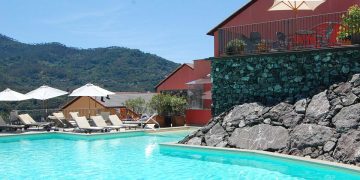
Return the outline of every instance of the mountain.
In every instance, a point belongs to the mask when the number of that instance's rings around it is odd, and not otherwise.
[[[10,88],[24,93],[45,84],[58,88],[69,91],[90,82],[112,91],[153,91],[155,85],[165,77],[169,73],[179,65],[178,64],[152,54],[142,52],[139,50],[120,47],[95,48],[91,49],[81,49],[68,47],[59,43],[27,44],[19,42],[4,35],[0,35],[0,89]]]
[[[3,35],[0,35],[0,73],[0,90],[8,87],[22,91],[28,91],[41,85],[46,84],[66,90],[70,90],[90,82],[104,87],[113,91],[153,91],[156,84],[163,79],[165,75],[171,72],[178,64],[152,54],[142,52],[138,50],[119,47],[114,47],[87,49],[80,49],[68,47],[59,43],[31,44],[27,44],[19,42]]]

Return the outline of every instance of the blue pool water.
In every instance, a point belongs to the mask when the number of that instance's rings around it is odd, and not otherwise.
[[[360,175],[353,172],[313,165],[259,155],[227,153],[215,151],[159,146],[159,143],[178,141],[190,132],[187,131],[149,134],[143,133],[132,133],[125,135],[111,135],[91,137],[85,137],[73,135],[60,134],[33,135],[18,137],[0,138],[0,179],[265,179],[269,180],[274,179],[360,179]]]

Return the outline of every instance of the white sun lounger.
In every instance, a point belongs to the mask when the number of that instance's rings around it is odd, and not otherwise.
[[[102,116],[91,116],[91,118],[97,127],[102,127],[110,130],[112,129],[116,129],[118,131],[119,129],[125,127],[122,125],[120,125],[116,126],[114,125],[110,126],[112,125],[107,125],[105,121]]]
[[[123,126],[125,128],[135,128],[135,129],[139,127],[137,124],[125,124],[121,121],[117,115],[111,115],[110,114],[109,119],[114,126]]]
[[[89,133],[89,134],[93,131],[102,131],[106,128],[100,127],[91,127],[87,119],[85,118],[87,117],[75,117],[75,119],[74,119],[79,129],[85,131],[85,133]]]
[[[53,113],[53,115],[58,121],[62,123],[62,125],[66,128],[76,127],[76,125],[75,121],[69,121],[67,120],[62,112],[57,112],[59,113]]]
[[[50,127],[52,123],[46,122],[37,122],[28,114],[22,114],[18,116],[21,122],[26,126],[32,127],[30,126],[38,127],[38,129],[41,127],[46,128],[50,128]]]

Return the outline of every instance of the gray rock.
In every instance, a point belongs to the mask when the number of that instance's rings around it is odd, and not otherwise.
[[[202,141],[203,138],[201,137],[194,137],[190,139],[186,144],[191,145],[201,145]]]
[[[333,157],[338,160],[342,162],[349,163],[359,163],[360,161],[360,131],[352,131],[345,134],[343,134],[339,139],[336,148],[335,148]]]
[[[324,119],[329,111],[330,107],[329,101],[328,100],[326,96],[326,91],[324,91],[314,96],[309,104],[307,109],[306,111],[305,118],[311,122],[320,121],[318,120]]]
[[[354,75],[353,75],[352,79],[350,80],[350,84],[351,83],[356,87],[360,85],[360,74],[356,74]]]
[[[293,128],[294,127],[301,122],[304,117],[304,115],[302,114],[298,114],[294,111],[291,112],[286,114],[280,117],[279,120],[285,127]]]
[[[235,128],[234,126],[226,126],[225,130],[228,132],[233,132]]]
[[[335,161],[333,157],[332,157],[327,153],[324,154],[319,156],[315,159],[330,161],[333,161],[331,162]]]
[[[217,147],[226,147],[228,143],[226,142],[228,141],[222,141],[215,146]]]
[[[339,113],[338,113],[333,117],[332,122],[336,127],[336,130],[339,132],[343,132],[349,129],[358,127],[358,123],[360,119],[360,103],[354,105],[342,108]]]
[[[351,83],[347,82],[345,83],[343,83],[339,84],[339,88],[338,86],[334,91],[335,93],[341,95],[345,95],[350,92],[352,88]]]
[[[301,99],[294,104],[296,113],[303,114],[305,114],[306,109],[307,105],[307,99],[303,98],[305,99]]]
[[[209,121],[209,123],[205,126],[200,129],[203,133],[207,133],[217,122],[212,120],[213,121]]]
[[[233,123],[231,124],[238,125],[240,121],[240,120],[244,120],[247,116],[253,115],[257,115],[261,113],[264,108],[264,107],[257,103],[248,103],[241,105],[237,106],[225,116],[223,122],[223,126],[224,126],[228,123]]]
[[[227,134],[227,133],[219,123],[217,123],[217,124],[213,126],[213,128],[208,131],[205,135],[205,141],[208,146],[215,146],[219,143],[222,142],[224,138]]]
[[[271,122],[271,120],[272,119],[268,118],[263,121],[265,124],[270,124]]]
[[[336,143],[332,141],[327,141],[324,146],[323,148],[324,152],[328,152],[332,150],[333,150],[334,146],[335,148]]]
[[[331,128],[319,125],[311,124],[302,124],[297,126],[296,126],[290,135],[291,137],[291,148],[303,149],[307,147],[313,147],[322,146],[334,136],[335,132],[335,130]]]
[[[313,149],[312,147],[309,147],[305,148],[302,152],[303,157],[304,156],[309,155],[313,152],[312,148]]]
[[[293,105],[287,103],[281,102],[283,103],[280,103],[273,107],[269,112],[264,115],[264,118],[270,118],[272,120],[277,120],[283,115],[292,111],[294,107],[293,106]]]
[[[350,92],[351,93],[349,93],[345,96],[341,98],[342,104],[344,106],[349,106],[357,102],[358,102],[358,97],[354,94]]]
[[[356,95],[360,95],[360,87],[355,87],[357,88],[353,88],[351,92]]]
[[[354,74],[351,79],[350,82],[350,83],[354,83],[355,81],[360,80],[360,74]]]
[[[332,106],[341,105],[342,103],[342,101],[340,97],[339,97],[332,99],[330,102],[330,103]]]
[[[288,130],[282,127],[276,127],[269,125],[264,124],[260,124],[252,127],[248,127],[235,129],[233,133],[229,138],[229,145],[244,149],[268,150],[277,150],[282,149],[286,147],[289,141],[289,137]]]

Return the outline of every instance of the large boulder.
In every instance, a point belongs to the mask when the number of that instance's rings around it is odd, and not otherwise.
[[[264,108],[263,106],[257,103],[247,103],[242,105],[237,106],[224,117],[223,124],[224,128],[226,126],[232,126],[230,125],[236,126],[241,122],[239,121],[244,121],[241,123],[246,123],[244,122],[247,117],[251,117],[256,116],[256,117],[261,113]]]
[[[304,98],[299,100],[294,104],[296,113],[305,114],[307,105],[307,99]]]
[[[191,145],[201,145],[202,143],[203,138],[201,137],[194,137],[189,140],[188,141],[186,144]]]
[[[286,147],[289,141],[289,135],[288,130],[282,127],[278,126],[273,126],[265,124],[259,124],[261,125],[256,125],[252,127],[237,128],[228,139],[229,145],[244,149],[263,150],[277,150],[282,149]]]
[[[334,151],[334,158],[342,162],[348,163],[352,163],[352,164],[360,162],[360,131],[351,131],[341,136],[338,141],[337,146]]]
[[[215,146],[221,142],[223,141],[223,139],[227,134],[227,133],[222,126],[218,123],[211,128],[205,135],[205,141],[208,147],[209,146]]]
[[[277,120],[283,115],[290,112],[294,109],[293,105],[283,102],[281,103],[280,103],[275,106],[269,111],[264,115],[264,118],[270,118],[272,120]]]
[[[330,104],[326,96],[326,92],[328,91],[324,91],[314,96],[313,97],[307,108],[305,116],[306,119],[311,122],[317,122],[325,118],[330,108]]]
[[[339,132],[343,132],[349,129],[353,128],[357,128],[360,120],[360,103],[356,104],[354,104],[354,105],[342,108],[339,113],[338,113],[333,117],[332,122],[336,127],[336,130]]]
[[[304,115],[302,114],[298,114],[294,111],[291,112],[286,114],[280,117],[279,120],[285,127],[292,128],[294,127],[301,122],[304,117]]]
[[[303,124],[296,126],[290,135],[291,137],[291,148],[304,149],[307,147],[313,147],[322,146],[334,136],[335,132],[335,130],[329,127],[313,124]]]

